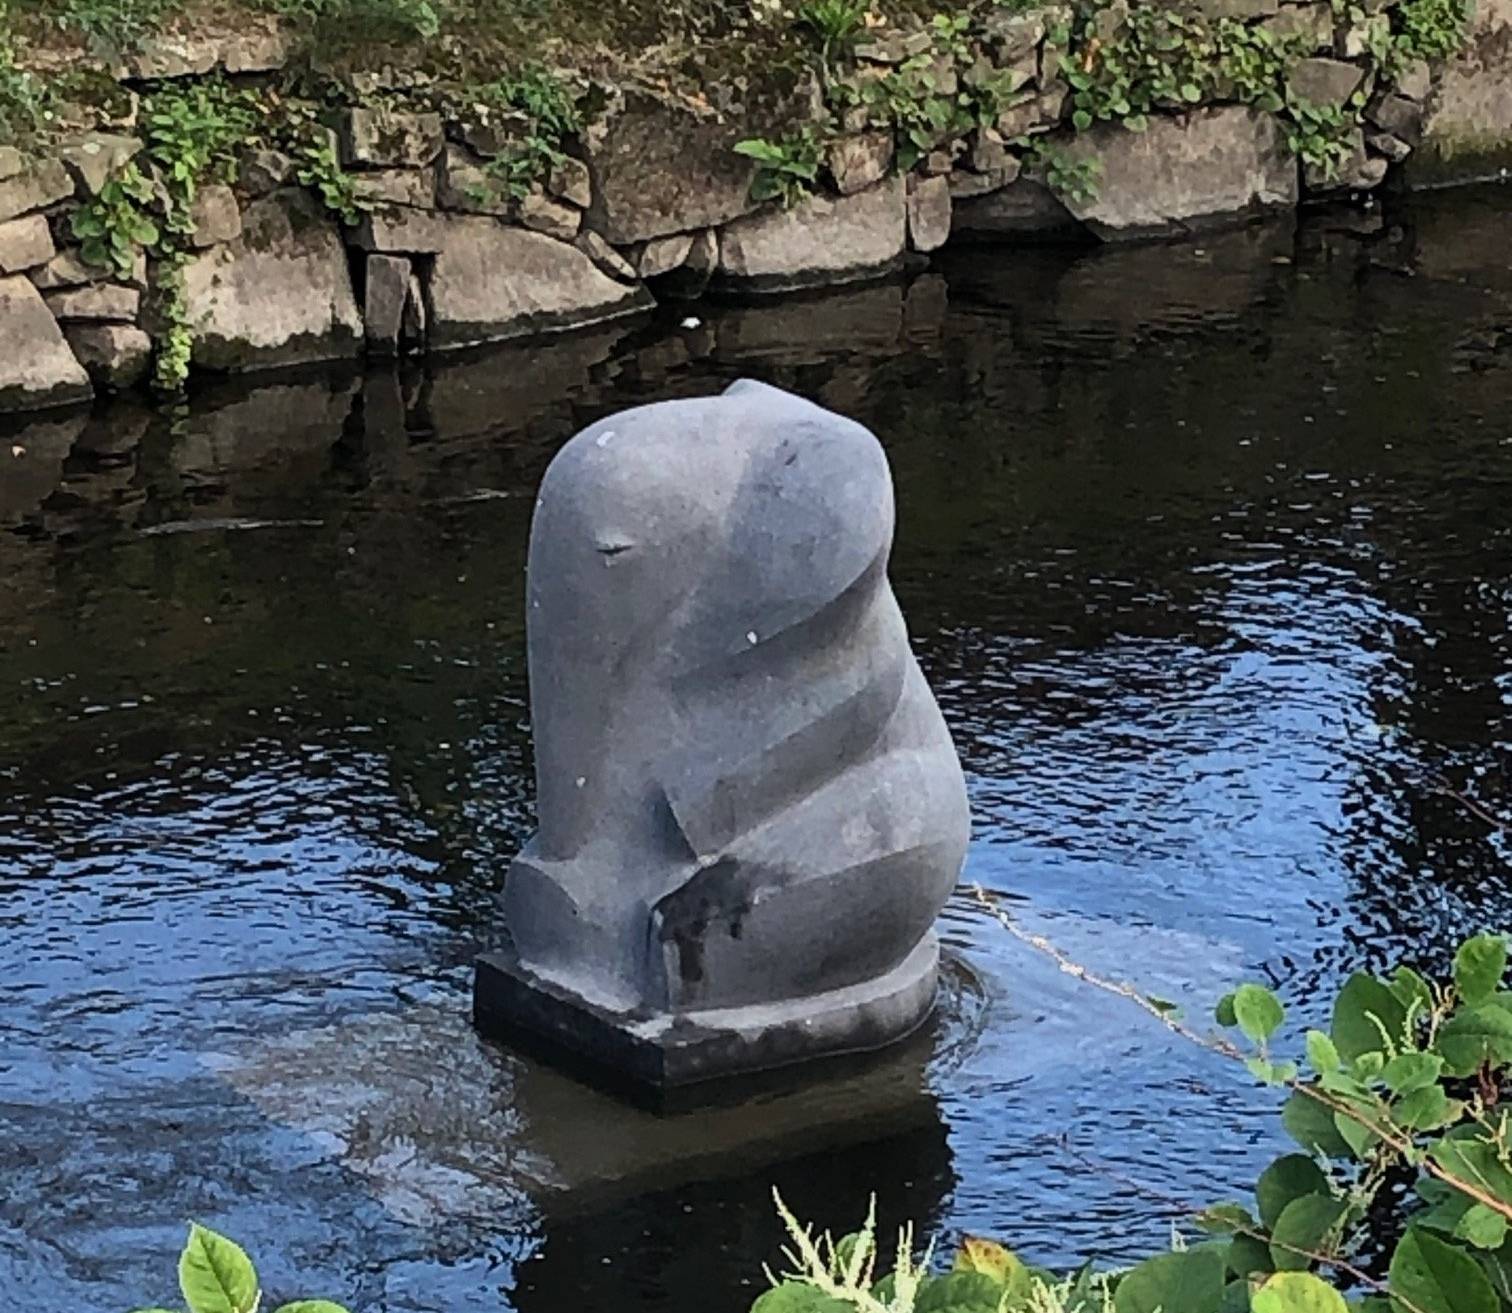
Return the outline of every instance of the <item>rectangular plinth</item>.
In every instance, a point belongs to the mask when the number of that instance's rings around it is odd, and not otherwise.
[[[876,1051],[914,1032],[933,1009],[939,947],[931,934],[898,967],[881,978],[811,998],[677,1016],[609,1011],[532,971],[509,951],[487,954],[477,961],[474,988],[474,1022],[480,1031],[575,1070],[601,1084],[660,1107],[667,1092],[783,1069],[797,1063]]]

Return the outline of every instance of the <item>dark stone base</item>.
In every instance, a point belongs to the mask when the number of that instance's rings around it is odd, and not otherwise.
[[[937,941],[931,933],[902,964],[882,978],[810,998],[775,1004],[678,1015],[609,1010],[530,970],[510,950],[485,955],[475,964],[474,1023],[481,1032],[539,1054],[641,1102],[662,1106],[665,1092],[712,1084],[728,1078],[775,1071],[801,1062],[872,1052],[910,1035],[928,1018],[934,1003],[939,954]]]

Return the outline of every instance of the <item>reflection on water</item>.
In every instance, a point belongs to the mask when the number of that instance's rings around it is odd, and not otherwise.
[[[1275,1146],[1273,1099],[1029,956],[961,894],[942,925],[956,959],[939,1028],[924,1047],[802,1093],[670,1122],[642,1118],[473,1037],[466,1023],[468,961],[488,935],[502,869],[531,823],[521,593],[531,495],[550,455],[577,428],[618,407],[760,376],[863,420],[886,442],[899,489],[896,587],[968,768],[977,828],[968,871],[1086,963],[1199,1009],[1243,974],[1269,978],[1307,1009],[1348,969],[1404,955],[1434,964],[1464,931],[1512,921],[1508,847],[1434,787],[1442,779],[1506,810],[1512,667],[1512,295],[1500,198],[1459,194],[1397,214],[1211,236],[1198,246],[1030,253],[972,249],[918,280],[757,308],[704,306],[697,329],[658,325],[445,359],[392,376],[307,375],[205,388],[185,415],[163,418],[129,403],[9,429],[0,448],[0,1103],[0,1292],[40,1313],[162,1301],[182,1220],[195,1215],[246,1240],[276,1295],[323,1292],[381,1311],[743,1310],[778,1239],[769,1185],[825,1225],[852,1225],[875,1191],[886,1222],[913,1216],[927,1233],[992,1230],[1044,1262],[1127,1257],[1164,1240],[1164,1196],[1201,1202],[1240,1190]]]

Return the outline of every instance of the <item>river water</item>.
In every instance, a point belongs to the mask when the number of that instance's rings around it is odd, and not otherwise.
[[[1347,970],[1404,958],[1436,966],[1464,932],[1512,923],[1512,847],[1445,790],[1512,811],[1512,297],[1502,191],[1423,198],[1407,208],[1123,250],[957,250],[918,279],[762,307],[702,306],[659,321],[449,359],[396,377],[317,374],[204,389],[182,415],[154,416],[128,403],[6,431],[0,477],[0,1293],[31,1313],[104,1312],[173,1301],[173,1257],[190,1216],[234,1234],[258,1257],[271,1297],[324,1294],[365,1313],[613,1310],[743,1313],[780,1238],[768,1194],[775,1182],[803,1216],[848,1230],[876,1193],[883,1218],[943,1239],[986,1230],[1042,1262],[1119,1261],[1165,1243],[1176,1210],[1241,1193],[1279,1143],[1274,1096],[1020,946],[962,888],[941,923],[951,957],[937,1025],[890,1061],[803,1090],[664,1120],[629,1111],[472,1035],[466,1019],[470,958],[492,935],[493,899],[532,808],[521,598],[532,491],[553,451],[578,427],[629,403],[714,391],[741,375],[779,383],[871,425],[889,449],[900,500],[894,583],[967,768],[976,831],[966,875],[1085,964],[1202,1012],[1236,980],[1267,979],[1307,1018]]]

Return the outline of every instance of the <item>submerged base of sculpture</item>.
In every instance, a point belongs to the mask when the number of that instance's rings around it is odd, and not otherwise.
[[[711,1084],[729,1077],[776,1071],[795,1063],[875,1051],[909,1035],[926,1021],[934,1006],[940,952],[935,935],[928,934],[899,966],[879,978],[801,999],[753,1006],[678,1013],[619,1012],[590,1000],[562,983],[529,969],[512,951],[493,952],[478,959],[474,989],[474,1021],[481,1033],[537,1051],[613,1086],[660,1104],[664,1092]]]

